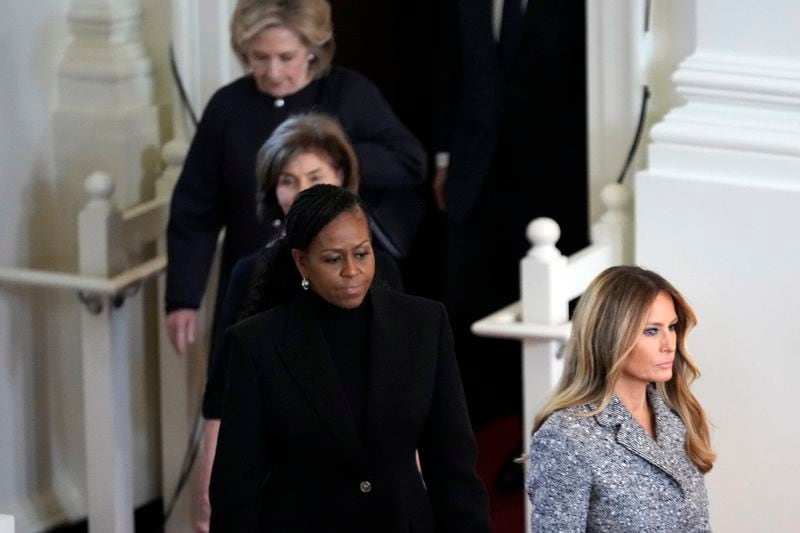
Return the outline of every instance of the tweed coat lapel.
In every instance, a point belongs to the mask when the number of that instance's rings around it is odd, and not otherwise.
[[[353,417],[335,367],[321,329],[312,311],[309,299],[304,295],[290,302],[288,309],[286,340],[285,344],[277,349],[280,358],[302,392],[327,429],[341,445],[345,453],[362,472],[368,472],[367,458],[360,441]]]
[[[670,410],[654,387],[648,386],[647,395],[656,417],[656,440],[653,440],[633,417],[617,396],[613,396],[605,410],[594,416],[600,425],[606,427],[618,427],[616,434],[616,441],[630,451],[663,471],[676,482],[684,494],[689,486],[689,474],[681,465],[685,453],[683,446],[685,429],[679,418]]]

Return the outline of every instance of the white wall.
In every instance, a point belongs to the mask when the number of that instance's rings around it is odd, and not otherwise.
[[[637,177],[637,260],[663,274],[682,290],[699,315],[700,325],[689,338],[689,347],[704,374],[695,389],[712,422],[712,438],[720,458],[707,479],[711,502],[712,527],[718,531],[745,532],[756,531],[797,532],[800,510],[796,503],[796,480],[800,475],[800,430],[795,423],[796,384],[800,381],[800,362],[795,333],[800,312],[800,238],[800,42],[796,37],[800,6],[795,1],[703,0],[696,4],[696,49],[676,71],[673,79],[688,104],[673,108],[653,130],[647,170]]]

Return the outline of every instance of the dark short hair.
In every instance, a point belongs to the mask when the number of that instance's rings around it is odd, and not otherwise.
[[[258,181],[257,210],[262,222],[272,214],[280,216],[275,191],[280,176],[292,159],[300,154],[311,152],[327,158],[334,169],[342,175],[342,187],[354,193],[358,193],[359,183],[359,170],[357,156],[347,136],[337,121],[330,115],[318,112],[310,112],[291,116],[283,121],[263,144],[256,157],[256,174]]]

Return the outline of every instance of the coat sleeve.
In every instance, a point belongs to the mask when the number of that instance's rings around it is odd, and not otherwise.
[[[221,419],[222,413],[229,354],[224,348],[222,338],[227,330],[238,322],[246,300],[257,259],[257,255],[253,254],[238,261],[232,271],[226,294],[215,319],[220,333],[212,346],[209,360],[207,381],[203,401],[203,416],[208,419]]]
[[[341,108],[335,111],[345,125],[359,162],[362,187],[374,190],[411,188],[422,183],[426,176],[426,154],[420,142],[400,121],[375,85],[361,75],[349,72],[349,76],[345,77],[337,90],[342,97]]]
[[[430,411],[418,448],[422,472],[435,517],[437,532],[474,533],[490,531],[487,493],[476,472],[477,445],[472,429],[454,350],[452,334],[444,306],[440,306],[439,335],[439,349],[434,391]]]
[[[261,488],[265,483],[270,471],[266,447],[266,426],[257,369],[251,356],[234,330],[226,336],[225,348],[229,350],[229,367],[223,417],[220,430],[210,484],[211,516],[211,531],[222,533],[248,533],[260,531],[261,499]]]
[[[185,163],[172,195],[167,233],[167,252],[168,256],[166,298],[167,311],[182,308],[198,308],[203,296],[219,233],[224,224],[224,219],[220,183],[223,178],[225,115],[224,97],[217,93],[208,104],[191,144]]]
[[[542,427],[534,436],[531,444],[527,491],[532,504],[531,525],[531,532],[585,532],[591,492],[591,474],[576,443],[558,427],[546,425]]]

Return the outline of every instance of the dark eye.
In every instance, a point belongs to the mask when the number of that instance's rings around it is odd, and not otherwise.
[[[643,333],[646,336],[653,336],[657,334],[658,332],[658,328],[653,327],[649,327],[644,330]]]
[[[356,259],[361,261],[365,259],[371,254],[367,251],[359,251],[361,252],[356,252],[354,255]]]
[[[280,57],[281,61],[285,62],[289,62],[294,58],[294,54],[282,54],[278,57]]]
[[[669,330],[674,332],[675,331],[677,330],[677,323],[676,323],[669,325]]]
[[[340,261],[341,260],[341,256],[336,255],[338,256],[331,256],[324,258],[324,262],[328,264],[334,264]]]
[[[297,180],[293,176],[285,175],[281,175],[278,179],[278,185],[285,187],[297,187]]]

